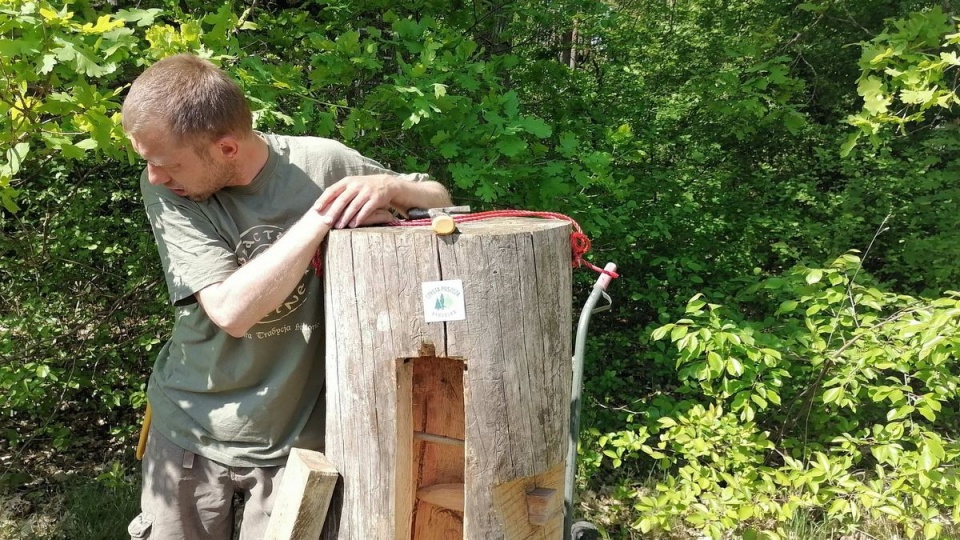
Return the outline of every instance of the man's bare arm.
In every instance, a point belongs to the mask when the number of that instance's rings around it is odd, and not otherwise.
[[[270,312],[278,308],[298,284],[333,222],[333,218],[311,209],[276,242],[263,253],[242,266],[224,281],[207,286],[196,294],[198,301],[213,322],[232,336],[241,338],[254,325]]]
[[[431,181],[413,182],[387,175],[347,177],[327,189],[312,208],[274,244],[262,254],[250,261],[225,280],[204,288],[195,295],[212,321],[232,336],[241,337],[270,312],[280,307],[299,282],[324,238],[331,228],[386,223],[393,218],[386,208],[393,208],[403,211],[412,207],[438,207],[451,205],[447,191],[441,184]]]

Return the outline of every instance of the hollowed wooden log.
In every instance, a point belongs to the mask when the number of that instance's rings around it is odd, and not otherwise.
[[[426,227],[381,227],[333,231],[328,238],[324,265],[325,281],[327,391],[326,454],[343,476],[327,516],[324,538],[424,540],[438,538],[496,539],[501,538],[558,538],[563,516],[549,490],[563,493],[562,474],[569,418],[571,375],[571,282],[569,224],[563,221],[528,218],[503,218],[459,224],[457,234],[439,237]],[[461,280],[466,319],[426,323],[421,290],[423,282]],[[462,485],[462,511],[456,501],[456,486]]]

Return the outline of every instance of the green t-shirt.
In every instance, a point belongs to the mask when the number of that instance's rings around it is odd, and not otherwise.
[[[165,188],[150,185],[144,172],[140,182],[145,208],[155,236],[176,318],[171,337],[159,353],[148,388],[155,429],[182,448],[233,467],[282,465],[292,446],[317,449],[323,448],[324,335],[322,281],[311,266],[303,270],[303,278],[282,306],[253,326],[244,338],[234,338],[212,323],[193,295],[208,285],[223,281],[245,262],[264,253],[284,232],[303,216],[327,186],[349,175],[394,173],[338,142],[321,138],[262,135],[270,149],[268,160],[256,178],[247,186],[224,188],[200,203],[176,195]],[[414,181],[426,175],[406,175]]]

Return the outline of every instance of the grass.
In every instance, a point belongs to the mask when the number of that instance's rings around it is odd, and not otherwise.
[[[0,495],[0,540],[107,540],[128,538],[127,525],[139,512],[139,494],[140,488],[138,475],[132,474],[116,477],[116,467],[109,473],[87,479],[74,476],[62,482],[25,487]]]
[[[68,538],[76,540],[118,538],[128,538],[127,529],[128,524],[140,511],[140,489],[139,482],[105,487],[95,484],[84,484],[67,492],[66,507],[71,513],[69,519],[65,520],[65,528]]]

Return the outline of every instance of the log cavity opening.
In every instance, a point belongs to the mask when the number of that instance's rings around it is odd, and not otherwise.
[[[410,538],[416,540],[463,538],[465,456],[465,416],[464,383],[465,361],[458,359],[424,356],[407,360],[401,372],[412,379],[409,385],[401,384],[399,388],[409,388],[412,394],[409,398],[411,437],[402,437],[412,445],[408,454],[412,459],[411,491],[416,495],[409,501],[413,503]]]

